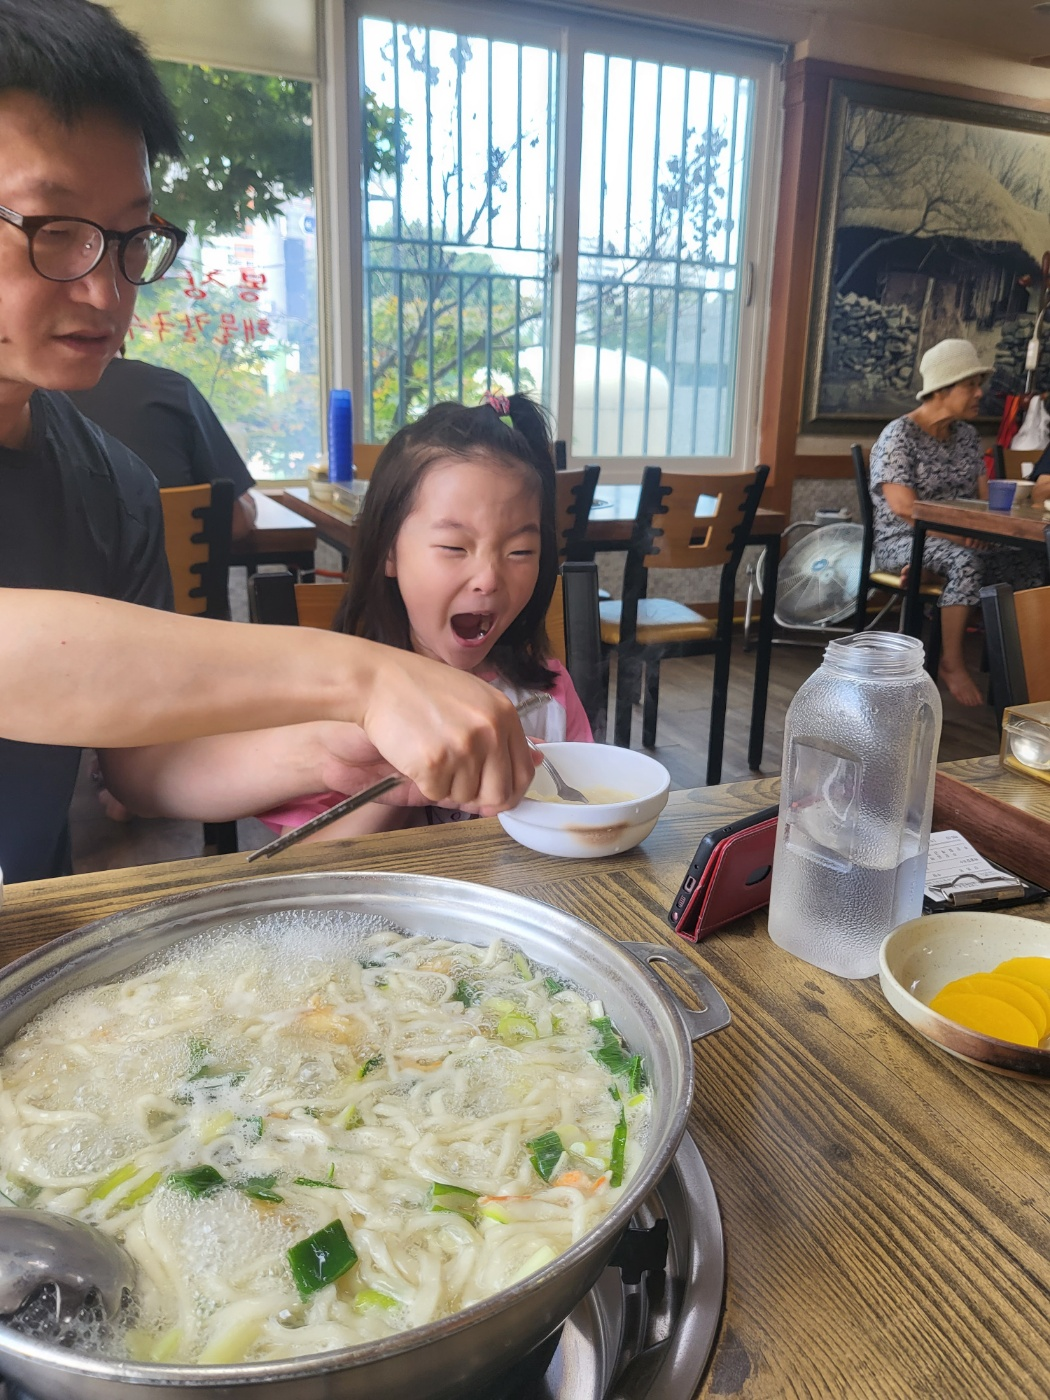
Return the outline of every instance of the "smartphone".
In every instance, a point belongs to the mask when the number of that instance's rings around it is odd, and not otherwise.
[[[667,916],[672,927],[683,936],[695,941],[727,923],[768,903],[779,805],[772,805],[737,821],[714,830],[703,837]]]

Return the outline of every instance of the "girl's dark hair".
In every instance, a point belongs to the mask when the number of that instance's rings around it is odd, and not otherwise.
[[[121,24],[106,6],[85,0],[0,0],[0,91],[18,88],[40,97],[61,121],[70,125],[91,111],[103,109],[143,135],[150,162],[159,154],[175,157],[180,152],[180,134],[175,114],[139,37]]]
[[[375,465],[358,524],[347,593],[334,624],[335,629],[407,650],[411,649],[409,622],[397,580],[386,575],[386,566],[403,524],[413,510],[420,482],[428,468],[440,458],[496,460],[510,467],[524,465],[535,474],[541,501],[541,533],[538,577],[532,596],[489,653],[488,659],[502,677],[514,686],[549,688],[556,677],[546,664],[549,652],[544,620],[555,586],[558,564],[554,508],[555,486],[552,442],[543,411],[525,395],[514,395],[509,399],[511,426],[487,403],[471,409],[459,403],[435,404],[420,420],[399,430],[384,448]]]

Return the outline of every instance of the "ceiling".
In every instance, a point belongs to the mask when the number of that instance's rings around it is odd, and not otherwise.
[[[1050,54],[1050,14],[1033,11],[1032,0],[751,0],[756,8],[779,12],[796,36],[801,25],[811,27],[823,18],[877,26],[941,39],[1027,64],[1033,57]],[[1050,76],[1046,92],[1050,98]]]

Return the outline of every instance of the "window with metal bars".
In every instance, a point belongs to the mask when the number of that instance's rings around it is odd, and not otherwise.
[[[485,24],[477,10],[440,7],[441,24],[417,22],[432,6],[401,17],[395,2],[384,15],[366,14],[359,21],[364,187],[362,250],[364,369],[363,429],[377,442],[442,398],[476,402],[489,387],[529,391],[550,407],[575,460],[734,459],[748,466],[741,398],[754,391],[756,328],[745,324],[758,237],[751,228],[762,87],[773,88],[768,60],[704,61],[703,46],[670,39],[623,42],[641,27],[609,33],[569,21],[515,37],[507,25]]]

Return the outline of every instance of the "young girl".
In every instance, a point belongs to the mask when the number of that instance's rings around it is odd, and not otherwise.
[[[490,681],[519,705],[531,700],[522,718],[526,733],[539,740],[592,740],[588,721],[565,668],[549,657],[544,623],[557,575],[552,444],[541,411],[525,396],[488,396],[480,407],[441,403],[393,436],[376,463],[359,521],[347,593],[335,625],[338,630],[424,655]],[[376,802],[320,831],[321,840],[430,822],[465,819],[463,811],[406,807],[396,788],[382,805]],[[268,812],[261,819],[278,832],[293,827],[335,804],[344,794],[327,793]]]

